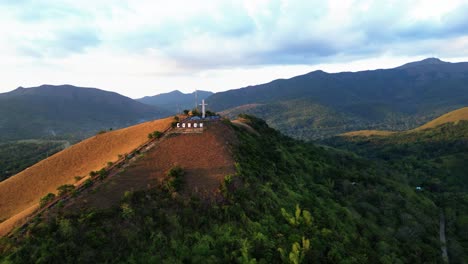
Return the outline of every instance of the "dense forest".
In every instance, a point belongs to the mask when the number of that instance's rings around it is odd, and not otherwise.
[[[390,136],[354,137],[338,137],[324,140],[323,143],[354,152],[398,173],[407,174],[403,181],[416,188],[420,188],[440,209],[444,213],[446,222],[448,255],[451,263],[466,263],[468,259],[468,183],[466,167],[468,163],[468,121],[460,121],[456,123],[449,123],[430,129],[414,132],[397,133]]]
[[[22,140],[24,141],[19,141],[0,143],[0,182],[34,164],[63,149],[67,145],[68,145],[66,141],[57,141],[35,140]]]
[[[439,194],[430,188],[418,192],[412,184],[413,176],[427,173],[419,169],[400,169],[397,164],[358,156],[349,152],[292,139],[268,127],[264,121],[250,116],[243,116],[259,134],[234,126],[238,139],[235,151],[237,174],[226,176],[215,199],[197,196],[177,195],[178,188],[183,188],[183,168],[176,168],[178,177],[169,177],[173,185],[163,185],[150,191],[126,192],[119,207],[106,210],[85,209],[81,211],[59,210],[55,213],[35,219],[26,231],[0,240],[0,260],[6,263],[72,263],[77,262],[180,263],[184,262],[203,263],[235,262],[250,263],[443,263],[439,238],[439,209],[442,205]],[[458,220],[448,220],[449,236],[455,232],[460,232]],[[445,207],[448,219],[466,209],[454,207]],[[457,240],[460,260],[465,257],[463,240]],[[449,194],[444,201],[457,200],[465,201],[466,197]]]

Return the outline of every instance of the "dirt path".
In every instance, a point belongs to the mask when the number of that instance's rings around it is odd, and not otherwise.
[[[439,232],[441,245],[442,255],[442,257],[445,263],[449,263],[447,248],[446,243],[445,221],[445,216],[443,210],[443,208],[440,212],[440,228]]]

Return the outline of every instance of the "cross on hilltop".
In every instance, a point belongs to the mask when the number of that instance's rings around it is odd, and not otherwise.
[[[206,106],[209,104],[206,104],[204,99],[203,99],[201,104],[200,104],[202,107],[202,117],[204,120],[206,113],[205,105]]]

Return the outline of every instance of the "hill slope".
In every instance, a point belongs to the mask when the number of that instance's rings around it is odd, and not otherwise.
[[[132,125],[147,120],[168,116],[169,113],[156,107],[143,104],[115,93],[91,88],[82,88],[69,85],[56,86],[48,85],[43,85],[38,87],[28,88],[19,88],[10,92],[0,94],[0,140],[7,140],[37,138],[68,138],[73,136],[81,139],[91,135],[102,129],[117,128]]]
[[[173,120],[171,117],[165,119],[157,120],[118,130],[97,135],[81,142],[46,159],[23,171],[1,182],[0,183],[0,213],[2,221],[11,217],[32,206],[37,206],[40,198],[50,192],[54,193],[58,187],[64,184],[71,184],[75,182],[74,176],[87,176],[91,171],[95,171],[107,166],[107,162],[113,162],[118,159],[118,155],[122,155],[130,152],[148,140],[148,134],[156,130],[162,131],[168,127]],[[0,231],[2,224],[5,223],[0,223]]]
[[[416,130],[422,130],[432,128],[448,123],[456,123],[462,120],[468,120],[468,107],[464,107],[450,112],[439,117],[415,129]]]
[[[234,154],[236,174],[224,177],[213,199],[192,195],[184,195],[165,184],[141,191],[125,192],[118,203],[106,209],[84,207],[80,210],[68,210],[66,204],[36,220],[22,233],[17,233],[10,239],[0,240],[0,260],[23,263],[39,259],[44,262],[96,262],[209,263],[274,263],[279,262],[312,263],[413,263],[442,262],[438,238],[438,209],[427,193],[419,193],[405,183],[406,174],[344,152],[294,140],[271,129],[262,121],[245,115],[241,125],[227,126],[235,135]],[[129,166],[121,176],[127,172],[139,178],[152,177],[146,174],[151,167],[156,171],[161,164],[154,162],[155,155],[146,152],[133,167]],[[190,148],[202,147],[204,141],[188,140],[196,146]],[[197,157],[203,162],[210,161],[212,155]],[[182,186],[191,184],[182,174]],[[108,184],[109,192],[116,185]],[[172,157],[175,153],[160,153]],[[83,199],[93,198],[85,193]],[[175,143],[178,139],[169,137]]]
[[[154,188],[161,184],[167,177],[167,172],[176,166],[180,167],[184,173],[183,188],[177,190],[183,194],[206,196],[216,192],[224,180],[224,176],[235,174],[234,161],[232,154],[232,145],[235,141],[233,131],[223,123],[205,123],[205,129],[204,133],[188,134],[170,134],[157,142],[155,146],[140,156],[127,167],[116,175],[105,180],[102,184],[91,188],[85,193],[71,202],[65,209],[67,211],[81,209],[89,210],[91,208],[107,209],[113,206],[118,206],[127,191],[134,192]]]
[[[257,107],[238,108],[240,111],[231,111],[232,116],[244,112],[254,114],[267,120],[269,124],[289,135],[304,139],[319,138],[354,130],[371,129],[405,130],[414,128],[446,112],[468,105],[468,63],[448,63],[433,58],[391,69],[355,72],[329,73],[317,71],[288,79],[275,80],[269,83],[242,88],[214,94],[207,99],[210,106],[214,111],[221,111],[245,105],[257,105]]]
[[[136,100],[143,103],[160,107],[174,114],[179,110],[180,111],[187,109],[192,110],[195,106],[195,92],[187,94],[185,94],[177,90],[167,93],[160,94],[153,96],[147,96]],[[206,98],[213,94],[213,92],[205,91],[201,91],[197,91],[198,102],[201,102],[201,100]]]
[[[458,123],[459,121],[468,120],[468,107],[464,107],[450,112],[439,117],[421,126],[411,130],[405,131],[400,132],[403,133],[410,133],[427,129],[435,128],[442,125],[449,123]],[[357,131],[353,131],[342,134],[342,136],[385,136],[392,135],[399,132],[393,131],[371,130],[359,130]]]
[[[402,133],[395,133],[386,136],[366,137],[339,137],[327,139],[322,143],[352,152],[376,162],[383,168],[406,175],[401,181],[405,181],[411,186],[429,194],[430,199],[439,206],[441,232],[446,234],[447,239],[446,243],[441,239],[442,247],[446,245],[450,263],[466,263],[468,259],[468,180],[467,176],[468,152],[468,120],[458,120],[465,115],[460,115],[454,119],[450,118],[457,115],[447,114],[435,120],[446,122],[445,123],[431,122],[423,129],[417,129]],[[467,110],[461,109],[453,112],[459,114]]]

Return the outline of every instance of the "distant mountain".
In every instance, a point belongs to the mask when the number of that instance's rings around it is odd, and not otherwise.
[[[170,113],[158,107],[146,105],[113,92],[109,92],[93,88],[84,88],[67,85],[56,86],[50,85],[43,85],[38,87],[28,88],[19,88],[13,91],[0,94],[0,140],[9,140],[29,138],[66,138],[73,137],[83,138],[102,129],[116,128],[126,126],[153,119],[168,116]]]
[[[177,113],[178,109],[180,110],[189,109],[193,109],[195,106],[195,92],[187,94],[185,94],[177,90],[168,93],[164,93],[153,96],[147,96],[136,100],[142,103],[153,105],[163,108],[173,113]],[[201,102],[201,100],[206,98],[213,94],[213,92],[205,91],[201,91],[197,91],[198,102]]]
[[[231,117],[240,113],[254,114],[264,119],[272,126],[295,138],[308,139],[322,138],[345,132],[365,129],[406,130],[414,128],[442,114],[468,105],[468,63],[448,63],[435,58],[409,63],[396,68],[356,72],[328,73],[321,71],[316,71],[289,79],[279,79],[272,82],[214,94],[207,99],[210,108],[215,111],[223,111]]]
[[[407,69],[413,67],[421,66],[436,65],[449,64],[451,63],[447,62],[441,60],[437,58],[429,58],[419,61],[407,63],[401,66],[397,67],[399,69]]]

